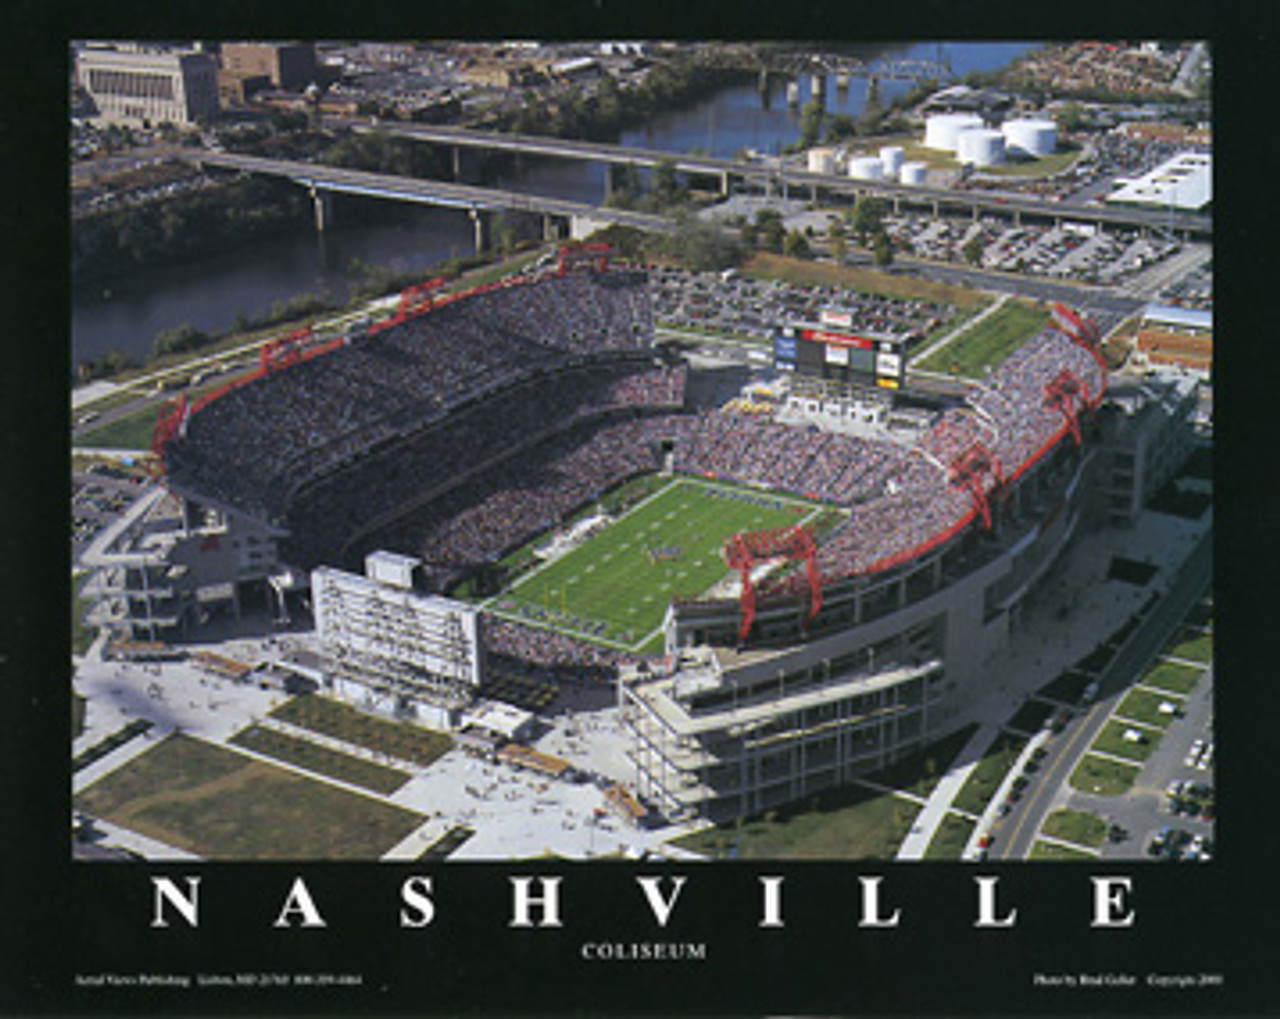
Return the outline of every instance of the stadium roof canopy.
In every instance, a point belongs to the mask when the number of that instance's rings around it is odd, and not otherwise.
[[[1161,164],[1141,177],[1125,181],[1121,187],[1106,198],[1107,203],[1132,204],[1191,211],[1201,210],[1212,201],[1212,157],[1206,153],[1184,152]]]
[[[1213,313],[1208,310],[1199,310],[1168,305],[1148,304],[1143,311],[1144,320],[1165,325],[1170,325],[1209,331],[1213,330]]]

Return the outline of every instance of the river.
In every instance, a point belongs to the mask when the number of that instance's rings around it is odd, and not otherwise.
[[[304,291],[345,295],[353,259],[403,270],[425,269],[447,258],[472,252],[472,227],[462,212],[405,204],[395,223],[360,224],[361,199],[335,198],[336,226],[322,237],[307,228],[192,263],[149,268],[75,296],[71,304],[73,362],[100,356],[112,348],[145,357],[155,333],[187,322],[209,333],[227,329],[238,316],[263,313],[273,302]],[[799,111],[786,103],[784,81],[773,75],[766,95],[750,84],[722,89],[706,99],[662,115],[616,139],[620,144],[685,152],[697,146],[716,156],[730,156],[745,148],[774,153],[799,137]],[[499,178],[497,184],[582,201],[598,202],[604,193],[603,166],[563,160],[525,160],[520,170]],[[940,51],[957,75],[1000,68],[1033,45],[1015,42],[927,44],[868,46],[866,55],[936,60]],[[855,78],[846,89],[837,89],[833,78],[827,78],[825,99],[827,112],[859,115],[866,106],[866,82]],[[882,82],[881,99],[887,101],[907,90],[907,83]],[[810,99],[812,83],[806,75],[799,81],[801,106]]]

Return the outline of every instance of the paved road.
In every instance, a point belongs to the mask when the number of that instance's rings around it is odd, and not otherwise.
[[[1212,576],[1213,532],[1211,528],[1201,539],[1175,577],[1166,595],[1159,601],[1100,676],[1098,701],[1082,716],[1073,720],[1054,743],[1028,793],[1001,824],[992,856],[1003,859],[1025,859],[1038,831],[1061,789],[1123,695],[1178,625],[1187,611],[1203,594]],[[1117,805],[1121,801],[1113,798],[1110,803]]]

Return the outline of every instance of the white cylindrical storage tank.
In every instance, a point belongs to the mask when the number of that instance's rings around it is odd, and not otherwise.
[[[1032,156],[1044,156],[1052,154],[1056,148],[1056,137],[1057,127],[1055,121],[1042,119],[1015,119],[1004,122],[1002,130],[1008,150],[1020,152]]]
[[[958,139],[957,158],[962,163],[971,163],[976,166],[989,166],[1004,163],[1004,137],[1001,132],[984,128],[972,128],[961,132]]]
[[[967,129],[981,128],[983,124],[982,118],[975,114],[955,113],[946,113],[930,116],[926,120],[925,146],[931,148],[957,151],[959,133]]]
[[[925,182],[926,164],[919,162],[903,162],[899,172],[900,183],[912,185],[923,185]]]
[[[896,179],[902,165],[905,151],[899,146],[888,146],[880,149],[879,156],[886,177]]]
[[[861,156],[850,159],[848,165],[848,176],[855,179],[872,180],[883,179],[883,165],[879,157],[873,156]]]
[[[808,151],[808,170],[812,173],[831,174],[833,170],[833,151],[826,148],[813,148]]]

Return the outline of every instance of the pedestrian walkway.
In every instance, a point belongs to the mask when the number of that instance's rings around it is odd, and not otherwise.
[[[999,732],[1000,724],[996,721],[984,721],[957,756],[956,762],[938,782],[915,821],[910,831],[900,847],[896,856],[897,860],[917,860],[923,858],[930,842],[956,796],[982,758],[985,751]],[[1002,702],[1001,706],[1002,718],[1006,709]]]

